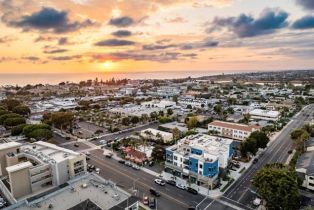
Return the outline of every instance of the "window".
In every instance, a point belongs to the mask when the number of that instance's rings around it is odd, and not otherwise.
[[[177,160],[177,156],[174,156],[174,160]]]
[[[201,165],[200,163],[199,168],[202,169],[203,167],[202,163]]]

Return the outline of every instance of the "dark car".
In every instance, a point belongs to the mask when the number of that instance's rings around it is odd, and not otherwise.
[[[176,186],[176,182],[173,180],[167,180],[166,183],[173,186]]]
[[[196,208],[194,207],[188,207],[188,210],[196,210]]]
[[[154,166],[154,162],[152,161],[150,161],[149,164],[150,167]]]
[[[258,159],[256,157],[253,161],[253,165],[254,164],[258,162]]]
[[[288,154],[290,154],[294,151],[290,150],[289,149]]]
[[[151,194],[157,197],[160,197],[160,193],[154,189],[152,188],[151,187],[150,192]]]
[[[199,194],[198,193],[198,191],[192,188],[188,187],[187,190],[189,192],[195,195]]]
[[[125,162],[126,161],[122,160],[117,161],[122,164],[125,164]]]
[[[155,209],[156,207],[156,199],[154,198],[150,198],[149,200],[149,204],[147,205],[151,208],[149,209]]]

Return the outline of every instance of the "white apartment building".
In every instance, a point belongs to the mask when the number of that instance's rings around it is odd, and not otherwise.
[[[234,123],[219,121],[214,121],[208,124],[208,130],[211,131],[215,131],[221,136],[238,140],[244,140],[249,137],[252,132],[260,130],[260,127],[258,126],[253,125],[249,125]]]
[[[280,112],[276,111],[271,111],[259,109],[255,109],[249,112],[249,113],[251,117],[251,119],[258,120],[260,120],[275,121],[279,120],[280,114]]]
[[[1,162],[1,168],[5,168],[5,172],[2,170],[2,176],[8,175],[5,181],[10,186],[7,190],[15,199],[19,199],[30,196],[34,193],[48,189],[50,187],[62,185],[71,179],[78,176],[85,174],[87,170],[86,165],[86,159],[85,155],[66,149],[57,146],[43,141],[39,141],[31,144],[27,143],[23,145],[15,142],[6,143],[1,145],[1,154],[0,158]]]
[[[196,98],[184,97],[180,97],[178,101],[179,104],[185,108],[189,105],[191,105],[193,109],[194,107],[197,108],[207,108],[208,106],[208,100],[203,98]]]
[[[178,95],[180,95],[180,88],[171,86],[163,86],[158,88],[157,89],[157,90],[155,94],[156,95],[162,97],[172,97]]]

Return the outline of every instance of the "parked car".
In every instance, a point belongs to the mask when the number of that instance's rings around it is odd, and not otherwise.
[[[111,153],[109,153],[105,155],[106,158],[110,158],[114,155]]]
[[[100,173],[100,169],[98,168],[96,168],[95,171],[98,175]]]
[[[154,189],[152,188],[149,190],[151,194],[157,197],[160,197],[160,193]]]
[[[289,149],[288,154],[290,154],[294,151],[290,150]]]
[[[180,189],[185,190],[187,188],[182,184],[178,183],[177,182],[176,187]]]
[[[77,143],[74,144],[75,147],[79,147],[79,144]]]
[[[188,210],[196,210],[196,208],[191,206],[192,207],[188,207]]]
[[[167,180],[167,184],[174,186],[176,186],[176,182],[173,180]]]
[[[258,159],[256,157],[253,161],[253,165],[254,164],[258,162]]]
[[[148,167],[152,167],[154,164],[153,160],[152,162],[151,160],[148,165],[150,166]]]
[[[133,163],[132,168],[136,170],[140,170],[140,167],[138,165],[134,164]]]
[[[125,165],[131,167],[132,167],[132,163],[128,162],[125,162]]]
[[[117,161],[121,164],[125,164],[125,162],[126,161],[122,160]]]
[[[159,185],[164,186],[165,185],[165,181],[164,181],[160,179],[155,179],[154,182]]]
[[[187,191],[195,195],[199,194],[198,193],[198,191],[190,187],[187,187]]]
[[[149,201],[149,205],[150,209],[155,209],[156,207],[156,199],[154,198],[150,198]]]
[[[146,205],[150,204],[149,203],[149,197],[147,196],[145,196],[143,200],[143,204]]]

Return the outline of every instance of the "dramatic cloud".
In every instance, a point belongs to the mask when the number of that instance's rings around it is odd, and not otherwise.
[[[181,17],[176,17],[172,18],[165,18],[166,22],[171,23],[186,23],[187,21],[187,20]]]
[[[0,37],[0,44],[6,44],[17,40],[17,38],[16,37],[8,36],[2,36],[4,37]]]
[[[66,49],[55,49],[51,50],[45,50],[44,53],[48,54],[52,54],[63,53],[69,51]]]
[[[94,22],[88,19],[82,22],[74,21],[76,22],[71,22],[68,17],[68,13],[65,11],[59,11],[53,8],[44,7],[41,10],[30,15],[23,16],[18,20],[7,23],[8,25],[16,27],[21,27],[26,31],[33,30],[37,30],[45,32],[64,33],[76,31],[82,28],[88,27],[94,25]]]
[[[243,14],[237,17],[233,17],[225,18],[216,17],[212,23],[211,22],[211,27],[207,29],[208,33],[225,28],[234,33],[239,37],[243,38],[246,37],[251,37],[268,34],[273,33],[278,29],[285,28],[288,24],[287,19],[289,14],[284,11],[276,9],[265,9],[257,19],[249,15]]]
[[[34,42],[38,42],[49,41],[54,41],[58,39],[57,37],[45,36],[38,36],[35,40],[34,38]]]
[[[114,18],[110,19],[109,24],[110,25],[112,25],[118,27],[127,27],[133,24],[134,22],[134,21],[131,17],[126,16],[122,17]]]
[[[292,28],[297,29],[307,29],[314,28],[314,16],[308,15],[309,16],[305,16],[297,20],[292,24]]]
[[[49,59],[57,61],[63,61],[76,60],[81,58],[83,56],[79,55],[74,55],[70,56],[63,56],[49,57]]]
[[[296,0],[297,4],[301,5],[302,7],[308,10],[314,10],[314,1],[312,0]]]
[[[174,44],[162,45],[154,44],[150,44],[148,45],[143,45],[142,48],[144,50],[163,50],[165,49],[177,47],[178,46]]]
[[[165,63],[177,60],[184,60],[187,58],[191,59],[195,59],[198,55],[194,53],[185,54],[177,52],[171,52],[151,53],[139,53],[130,51],[126,51],[124,52],[116,52],[108,54],[96,54],[92,55],[92,59],[93,61],[102,62],[105,60],[110,59],[114,61],[128,60],[143,61],[152,61],[156,62]]]
[[[95,46],[110,46],[114,47],[115,46],[127,46],[134,45],[135,43],[135,42],[127,40],[117,39],[110,39],[106,40],[100,41],[96,43],[95,42]]]
[[[120,30],[113,32],[112,35],[118,37],[127,37],[132,35],[132,32],[127,30]]]

